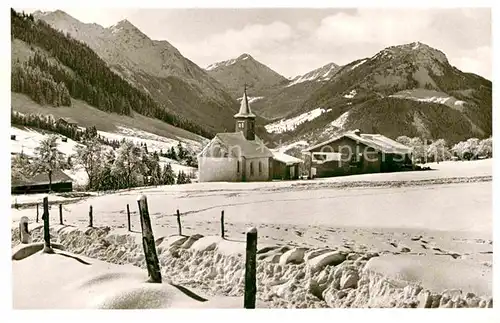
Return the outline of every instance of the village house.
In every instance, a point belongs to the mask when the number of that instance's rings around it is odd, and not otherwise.
[[[272,180],[273,174],[273,153],[266,147],[264,143],[255,133],[255,120],[256,116],[252,112],[249,105],[245,88],[239,111],[235,116],[235,132],[229,133],[218,133],[202,151],[198,156],[199,182],[227,181],[232,182],[267,181]]]
[[[272,164],[273,174],[273,179],[282,180],[292,180],[299,179],[300,175],[300,166],[303,162],[303,160],[278,151],[273,151],[273,160]]]
[[[412,149],[380,134],[362,134],[358,129],[352,132],[348,132],[304,150],[305,162],[309,173],[309,177],[327,177],[366,173],[389,172],[412,169],[413,165],[412,160]]]

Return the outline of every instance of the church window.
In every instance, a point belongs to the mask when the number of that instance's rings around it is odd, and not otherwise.
[[[250,175],[254,175],[253,166],[253,162],[250,162]]]

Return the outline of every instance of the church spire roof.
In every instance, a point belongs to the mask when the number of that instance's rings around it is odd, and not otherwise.
[[[250,108],[250,104],[249,106],[246,90],[246,84],[245,84],[243,97],[242,98],[240,107],[239,112],[233,117],[251,118],[255,118],[256,116],[257,115],[253,114]]]

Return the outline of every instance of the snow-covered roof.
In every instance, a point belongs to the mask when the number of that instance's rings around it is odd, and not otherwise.
[[[247,158],[255,158],[272,157],[273,153],[268,149],[259,137],[255,136],[255,140],[247,140],[244,136],[242,132],[236,132],[232,133],[218,133],[214,138],[202,151],[198,156],[201,157],[212,157],[209,155],[211,147],[215,145],[223,146],[230,152],[239,156]]]
[[[286,164],[287,165],[291,165],[299,163],[303,163],[303,160],[300,159],[289,155],[282,152],[276,151],[272,151],[273,155],[273,159],[274,159]]]
[[[15,187],[18,186],[31,185],[29,186],[36,185],[48,185],[49,181],[47,173],[41,173],[31,178],[25,178],[24,180],[20,179],[11,183],[11,186]],[[73,179],[61,170],[55,170],[52,175],[52,184],[73,182]]]
[[[331,143],[336,141],[344,137],[346,137],[370,147],[384,153],[390,153],[407,154],[412,152],[412,148],[406,146],[380,134],[360,134],[358,135],[353,132],[348,132],[336,137],[303,150],[309,152],[315,149]]]

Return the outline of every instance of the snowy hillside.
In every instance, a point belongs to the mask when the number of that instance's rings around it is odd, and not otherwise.
[[[297,76],[292,79],[290,84],[286,86],[289,87],[301,83],[311,81],[318,81],[316,82],[326,81],[330,80],[340,68],[339,66],[333,63],[330,63],[326,65],[314,70],[302,75]]]
[[[283,90],[275,95],[278,99],[274,100],[269,93],[264,100],[258,101],[255,110],[272,120],[283,119],[292,119],[320,106],[332,110],[326,116],[306,121],[308,126],[298,127],[288,127],[288,133],[284,136],[289,140],[317,137],[319,131],[324,129],[328,132],[339,123],[350,129],[359,129],[366,133],[380,133],[393,139],[401,135],[442,138],[451,143],[455,143],[474,136],[481,138],[489,137],[492,130],[492,89],[490,81],[471,73],[465,73],[450,65],[444,53],[423,43],[414,42],[388,47],[383,49],[371,57],[357,59],[339,68],[334,77],[325,82],[305,82],[309,78],[295,79],[303,82],[289,88],[298,90],[288,91]],[[350,118],[335,120],[348,111]],[[275,104],[280,110],[268,108],[271,104]],[[276,124],[270,124],[268,129],[275,128]],[[322,84],[314,89],[312,84]],[[307,85],[306,90],[301,89]]]
[[[291,131],[293,131],[296,127],[305,122],[311,121],[318,117],[324,113],[329,112],[329,111],[322,108],[318,108],[289,119],[285,119],[266,125],[265,128],[268,133],[281,133]]]
[[[443,104],[448,106],[461,112],[465,111],[464,110],[464,106],[465,102],[447,94],[442,92],[432,90],[420,89],[415,89],[411,90],[406,90],[395,93],[389,96],[390,97],[400,98],[422,102],[429,102]]]
[[[35,155],[35,149],[44,138],[48,136],[48,133],[43,133],[30,128],[24,128],[10,127],[10,134],[16,136],[16,140],[11,140],[11,154],[18,154],[22,153],[26,155],[31,157]],[[58,134],[59,139],[57,141],[58,146],[58,150],[65,155],[69,156],[77,153],[77,148],[80,144],[68,138],[67,137],[67,142],[63,142],[61,138],[66,138],[63,136]]]
[[[120,141],[124,139],[133,142],[138,145],[141,144],[146,144],[149,151],[165,152],[172,147],[176,147],[179,142],[182,142],[183,147],[192,152],[199,152],[202,148],[202,144],[198,142],[189,139],[175,140],[137,129],[118,126],[118,133],[114,133],[102,131],[98,131],[99,135],[110,140],[116,140]]]
[[[47,23],[52,27],[86,44],[101,58],[107,63],[112,70],[137,88],[150,94],[153,99],[171,111],[175,111],[185,118],[193,122],[198,122],[212,131],[218,131],[231,125],[236,103],[223,88],[208,75],[206,71],[182,55],[179,50],[165,40],[153,40],[136,27],[128,20],[124,19],[107,28],[95,23],[84,23],[60,10],[52,12],[35,12],[34,17]],[[195,108],[192,102],[198,102]]]
[[[120,141],[124,139],[129,141],[133,141],[136,145],[142,144],[146,144],[150,152],[163,150],[161,151],[165,152],[172,147],[177,147],[178,141],[173,140],[135,129],[120,127],[120,133],[113,133],[98,131],[99,135],[110,140],[116,140]],[[10,130],[11,135],[15,135],[16,139],[11,141],[11,154],[18,154],[22,153],[33,158],[35,154],[35,148],[39,146],[40,142],[50,134],[28,128],[23,128],[11,127]],[[62,141],[63,135],[57,135],[60,139],[57,140],[58,149],[66,158],[77,154],[77,148],[80,144],[68,138],[66,143]],[[74,165],[73,169],[63,171],[74,180],[76,186],[83,186],[88,182],[88,177],[84,169],[79,165]],[[197,168],[190,167],[182,165],[177,161],[162,157],[160,157],[160,164],[163,168],[164,164],[170,163],[174,172],[177,173],[181,170],[188,174],[197,174]],[[183,145],[189,151],[194,152],[198,152],[198,145],[191,146]],[[109,146],[103,146],[108,151],[113,149]]]

